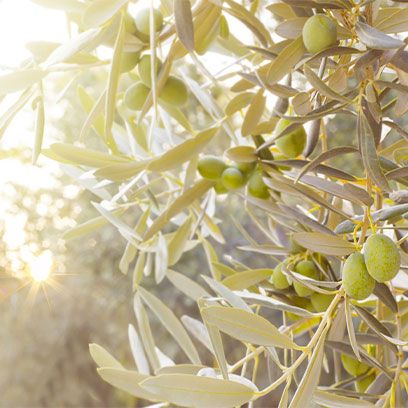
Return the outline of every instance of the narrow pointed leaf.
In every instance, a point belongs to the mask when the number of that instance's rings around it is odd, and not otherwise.
[[[251,400],[254,395],[254,389],[238,382],[208,377],[185,374],[163,374],[158,376],[148,378],[141,383],[141,387],[160,396],[164,400],[168,401],[177,406],[192,406],[198,408],[225,408],[238,406],[242,405]]]
[[[138,290],[143,300],[155,314],[157,317],[178,343],[193,364],[201,364],[199,355],[189,336],[180,322],[171,310],[159,299],[141,287]]]
[[[267,320],[260,316],[241,309],[218,306],[211,306],[202,309],[201,313],[205,321],[216,326],[220,330],[233,337],[244,342],[267,346],[295,349],[299,348],[287,335],[283,334],[273,325]]]
[[[192,16],[190,0],[174,0],[173,5],[174,10],[175,22],[177,34],[181,42],[189,52],[194,52],[194,33],[193,18]]]

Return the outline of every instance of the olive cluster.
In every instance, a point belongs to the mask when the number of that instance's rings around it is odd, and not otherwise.
[[[360,300],[367,298],[373,292],[376,282],[382,283],[393,279],[397,274],[400,268],[401,259],[398,248],[391,238],[382,234],[373,234],[365,242],[362,253],[357,252],[350,255],[345,262],[342,270],[343,280],[343,286],[347,295],[355,299]]]
[[[266,199],[269,197],[268,189],[263,180],[262,171],[257,165],[255,161],[251,162],[239,163],[232,165],[228,165],[225,161],[220,158],[215,156],[207,155],[208,156],[203,156],[199,159],[197,169],[199,173],[203,178],[216,181],[214,188],[217,194],[224,194],[231,190],[235,190],[243,187],[247,184],[247,190],[249,194],[257,198]]]
[[[123,52],[121,60],[121,72],[127,72],[132,71],[137,65],[137,73],[140,80],[133,84],[126,90],[124,98],[124,104],[128,109],[137,111],[141,110],[150,92],[152,85],[152,76],[151,55],[147,53],[141,55],[141,52]],[[186,85],[178,78],[174,76],[169,76],[162,88],[158,96],[160,101],[166,104],[178,107],[185,105],[188,99],[188,91]],[[143,9],[138,13],[134,19],[128,14],[125,22],[127,31],[137,36],[148,43],[150,31],[150,9]],[[163,16],[159,10],[153,9],[154,29],[156,33],[160,32],[163,27]],[[162,62],[156,56],[154,71],[157,78],[162,66]]]
[[[291,256],[276,266],[270,281],[278,291],[287,290],[287,294],[291,301],[294,305],[311,312],[323,312],[327,310],[333,300],[334,295],[316,292],[300,282],[290,278],[283,270],[288,269],[313,280],[319,280],[320,276],[319,271],[314,262],[303,258],[304,248],[300,246],[290,237],[289,244]],[[361,254],[353,254],[349,259],[354,255],[367,256],[369,261],[370,269],[375,275],[378,281],[382,281],[390,279],[398,272],[399,266],[399,253],[394,243],[387,237],[383,235],[374,235],[367,240],[364,250],[364,255]],[[367,388],[375,379],[375,372],[369,373],[370,366],[346,354],[342,354],[341,357],[342,364],[347,373],[353,376],[363,376],[360,380],[355,381],[355,388],[357,392],[363,393]],[[287,317],[293,321],[299,320],[299,317],[293,313],[287,313]],[[354,269],[355,276],[358,277],[358,269]],[[358,288],[364,287],[364,281],[362,284],[358,283]],[[389,252],[385,258],[383,252]],[[370,294],[374,288],[371,285]],[[374,350],[368,349],[369,353],[373,352]],[[344,269],[343,271],[343,284],[344,282]],[[374,280],[369,274],[370,279]],[[386,243],[384,247],[383,241]],[[298,256],[301,260],[297,260]],[[288,290],[292,287],[293,290]]]
[[[299,282],[288,279],[287,275],[283,272],[283,268],[291,267],[291,261],[288,259],[276,265],[272,276],[271,281],[276,289],[280,290],[287,289],[292,285],[297,296],[292,296],[291,299],[296,306],[303,308],[312,312],[322,312],[326,310],[333,299],[333,295],[316,292]],[[307,260],[302,260],[294,264],[294,271],[299,274],[314,280],[319,280],[319,272],[314,262]],[[293,320],[297,319],[296,315],[289,313],[289,317]],[[295,246],[298,244],[291,243],[292,249],[296,250]]]

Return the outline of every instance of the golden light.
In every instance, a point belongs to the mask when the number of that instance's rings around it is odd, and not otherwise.
[[[45,251],[37,257],[32,260],[29,265],[29,270],[32,278],[37,282],[45,282],[50,275],[52,268],[53,260],[51,251]]]

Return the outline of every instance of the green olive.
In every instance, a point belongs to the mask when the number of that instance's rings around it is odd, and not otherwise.
[[[151,70],[151,56],[150,54],[146,54],[141,57],[141,58],[138,64],[137,70],[140,78],[143,83],[150,88],[152,83]],[[155,70],[156,74],[156,78],[159,73],[162,65],[161,61],[157,58],[155,58],[155,62],[156,68]]]
[[[319,53],[325,49],[335,45],[337,41],[337,30],[335,22],[330,18],[323,14],[316,14],[308,19],[303,27],[302,34],[304,45],[309,52],[313,54]]]
[[[223,173],[226,168],[226,165],[223,160],[215,156],[202,156],[198,162],[197,169],[201,176],[204,178],[212,180],[219,180]]]
[[[281,262],[275,268],[272,277],[273,284],[275,288],[280,290],[288,288],[290,285],[285,274],[282,272],[282,268],[284,264],[285,263]]]
[[[302,297],[293,297],[292,299],[294,305],[302,309],[312,312],[314,311],[311,303],[309,299]],[[287,316],[289,320],[296,321],[298,320],[302,317],[292,312],[287,312]]]
[[[121,58],[121,64],[120,69],[121,73],[129,72],[130,71],[134,69],[138,63],[140,58],[140,53],[138,52],[123,52]]]
[[[316,292],[311,295],[311,302],[315,311],[318,312],[325,312],[331,303],[334,297],[333,295],[329,295]]]
[[[305,130],[302,125],[291,132],[283,136],[278,138],[275,143],[280,152],[285,156],[289,158],[295,158],[300,155],[303,151],[305,147],[306,143],[306,134]],[[275,129],[275,135],[277,136],[289,126],[292,122],[286,119],[281,118],[278,122]]]
[[[400,254],[398,248],[391,238],[382,234],[374,234],[368,238],[364,246],[364,257],[368,272],[377,282],[385,282],[394,278],[397,274],[399,272],[401,260]]]
[[[142,109],[148,95],[149,95],[150,89],[140,82],[137,83],[129,87],[126,91],[124,97],[124,103],[127,108],[138,111]]]
[[[186,104],[188,99],[188,91],[186,85],[178,78],[170,76],[167,80],[162,90],[161,91],[159,96],[162,101],[168,104],[173,106],[180,107]]]
[[[352,298],[359,300],[365,299],[373,292],[375,285],[375,281],[368,272],[364,260],[364,256],[360,253],[355,252],[348,257],[344,264],[342,272],[343,278],[343,286],[346,294]]]
[[[365,373],[369,370],[370,367],[366,364],[362,362],[361,362],[354,358],[345,354],[341,354],[341,360],[344,368],[349,374],[353,376],[357,376],[361,375]]]
[[[214,189],[217,195],[227,194],[228,190],[224,185],[221,180],[218,180],[214,187]]]
[[[273,152],[274,160],[285,160],[288,158],[285,156],[281,153],[277,153]],[[282,171],[288,171],[292,168],[290,166],[280,165],[279,165],[276,167]]]
[[[150,37],[150,7],[139,11],[135,18],[135,22],[136,28],[140,33]],[[160,32],[163,26],[163,16],[161,12],[157,9],[153,9],[154,29],[155,32]]]
[[[237,189],[241,187],[245,184],[245,178],[241,171],[239,169],[232,167],[228,167],[230,168],[225,169],[223,173],[222,174],[221,180],[223,184],[228,190],[232,190]]]
[[[361,393],[365,393],[367,389],[375,379],[376,377],[374,373],[372,374],[371,374],[361,380],[357,380],[355,383],[355,388],[357,392]]]
[[[297,263],[295,268],[295,272],[307,277],[314,279],[318,279],[318,272],[313,262],[309,261],[302,261]],[[293,286],[298,296],[305,297],[311,295],[314,291],[298,282],[293,282]]]
[[[260,171],[255,171],[250,177],[248,183],[248,193],[253,196],[257,198],[263,199],[267,199],[269,197],[269,193],[268,189],[263,180],[262,172]]]
[[[256,162],[240,162],[242,163],[237,163],[236,167],[245,175],[248,176],[256,167]]]

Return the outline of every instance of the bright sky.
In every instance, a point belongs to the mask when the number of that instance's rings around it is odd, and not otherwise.
[[[16,66],[20,61],[30,55],[24,47],[27,42],[37,40],[51,40],[56,42],[63,41],[67,38],[65,17],[63,11],[51,10],[37,5],[28,0],[0,0],[0,39],[0,65],[4,66]]]

